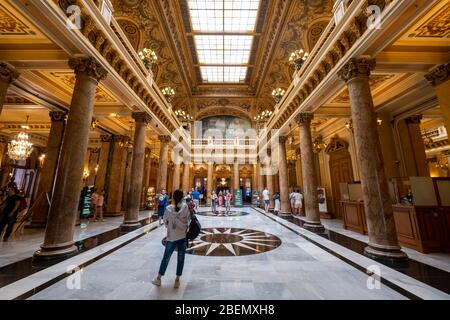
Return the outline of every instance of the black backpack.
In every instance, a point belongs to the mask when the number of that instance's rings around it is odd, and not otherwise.
[[[201,225],[194,213],[191,215],[191,220],[186,236],[188,242],[196,239],[200,233],[201,229]]]

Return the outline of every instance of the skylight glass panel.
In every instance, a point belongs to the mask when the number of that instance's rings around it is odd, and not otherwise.
[[[233,83],[237,83],[245,81],[247,71],[247,67],[223,67],[219,66],[215,67],[208,66],[200,67],[202,76],[204,82],[218,82]]]
[[[255,29],[260,0],[189,0],[189,5],[191,16],[192,26],[194,31],[209,32],[241,32],[254,31]]]
[[[212,36],[210,35],[195,35],[195,41],[200,65],[201,64],[214,64],[237,65],[247,64],[249,60],[253,37],[249,36],[233,35],[235,36],[223,35]]]

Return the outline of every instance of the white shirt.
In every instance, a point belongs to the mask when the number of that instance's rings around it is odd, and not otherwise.
[[[298,202],[302,202],[303,198],[303,195],[300,193],[296,193],[295,196],[295,201]]]
[[[174,205],[170,205],[166,208],[163,219],[167,229],[167,241],[174,241],[186,238],[186,234],[189,226],[190,214],[188,206],[185,204],[183,204],[178,212],[175,211]]]
[[[270,195],[268,190],[266,189],[265,189],[262,194],[263,194],[263,200],[270,200]]]

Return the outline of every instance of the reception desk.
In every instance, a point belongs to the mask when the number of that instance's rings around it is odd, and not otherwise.
[[[418,206],[397,204],[393,206],[393,210],[398,240],[401,246],[411,248],[423,253],[444,252],[450,252],[450,207],[428,206]],[[343,214],[344,228],[350,230],[364,234],[368,234],[363,201],[341,201],[341,205]]]

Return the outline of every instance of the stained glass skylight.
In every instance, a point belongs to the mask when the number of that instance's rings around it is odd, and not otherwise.
[[[245,81],[254,37],[253,32],[255,32],[260,0],[188,0],[193,35],[197,52],[197,56],[203,82],[226,82],[228,83]]]

